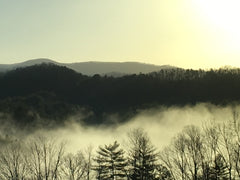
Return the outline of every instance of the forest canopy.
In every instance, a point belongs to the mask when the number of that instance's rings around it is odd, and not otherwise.
[[[60,123],[67,117],[72,114],[82,111],[88,114],[83,121],[87,124],[94,124],[109,123],[107,115],[116,114],[121,117],[121,121],[124,121],[135,114],[138,109],[143,109],[158,106],[173,106],[171,105],[181,106],[189,104],[193,105],[200,102],[208,102],[219,105],[225,105],[231,103],[237,103],[240,99],[240,69],[236,68],[227,68],[204,70],[198,70],[174,68],[170,69],[163,69],[159,71],[146,74],[132,74],[120,77],[102,76],[98,74],[91,76],[87,76],[62,66],[44,63],[44,64],[37,65],[21,68],[0,74],[0,106],[1,114],[8,114],[20,124],[32,123],[37,118],[51,119]]]

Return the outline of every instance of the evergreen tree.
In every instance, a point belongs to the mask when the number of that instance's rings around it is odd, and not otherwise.
[[[213,166],[210,170],[210,179],[213,180],[227,180],[228,178],[228,171],[227,166],[223,159],[222,155],[218,154],[215,158],[215,161]]]
[[[226,180],[230,179],[228,173],[228,168],[225,162],[224,161],[223,156],[219,154],[217,154],[212,165],[210,162],[206,162],[204,166],[203,173],[202,175],[198,177],[198,179],[202,180]]]
[[[158,165],[157,164],[157,153],[155,152],[155,148],[151,145],[150,141],[146,133],[145,133],[140,129],[136,129],[129,134],[130,142],[131,148],[130,146],[129,155],[129,164],[130,162],[129,175],[130,179],[135,180],[151,180],[156,179],[156,173]]]
[[[98,154],[96,158],[94,158],[94,161],[98,164],[96,165],[95,165],[94,169],[97,173],[97,179],[100,180],[113,180],[122,179],[125,175],[125,171],[126,161],[124,157],[124,151],[121,149],[119,149],[119,145],[116,140],[113,144],[106,145],[103,147],[99,147],[99,149],[97,152]]]
[[[164,166],[160,164],[159,164],[156,169],[157,169],[157,170],[155,178],[157,180],[171,180],[173,179],[170,171]]]

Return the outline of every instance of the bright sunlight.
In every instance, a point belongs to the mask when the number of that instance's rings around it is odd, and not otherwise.
[[[226,31],[226,33],[234,33],[234,36],[239,36],[240,26],[239,20],[240,18],[240,10],[239,12],[240,5],[240,1],[238,0],[197,0],[196,2],[195,0],[197,7],[198,5],[199,10],[203,12],[203,16],[205,13],[206,18],[213,24]]]

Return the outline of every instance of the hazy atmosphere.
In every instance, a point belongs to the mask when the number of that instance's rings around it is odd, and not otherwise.
[[[41,130],[36,132],[36,134],[40,133],[41,134],[49,135],[58,139],[67,141],[69,151],[76,151],[83,148],[87,147],[90,145],[96,148],[101,145],[106,144],[112,143],[114,140],[118,140],[123,146],[126,145],[127,134],[132,130],[138,128],[142,128],[149,133],[148,134],[151,139],[153,144],[157,146],[160,150],[167,146],[171,141],[174,136],[182,131],[185,126],[191,125],[195,125],[201,127],[205,127],[211,124],[216,123],[220,123],[229,121],[233,120],[233,111],[240,113],[240,106],[231,106],[221,107],[210,104],[197,104],[196,106],[172,107],[169,108],[165,107],[159,107],[142,111],[125,123],[114,126],[109,126],[103,125],[95,127],[87,127],[78,123],[77,122],[76,117],[72,117],[67,120],[65,126],[61,127],[56,130],[48,131]],[[61,134],[61,137],[58,137],[58,134]]]
[[[22,1],[15,0],[11,1],[3,0],[0,3],[0,29],[1,41],[0,46],[1,50],[0,63],[14,63],[37,58],[49,58],[61,62],[105,61],[110,62],[136,61],[141,62],[160,65],[167,64],[185,68],[218,68],[225,65],[239,66],[240,50],[239,42],[240,38],[239,32],[240,28],[238,21],[240,17],[239,9],[240,5],[239,0],[213,0],[209,1],[205,0],[170,0],[166,1],[162,0],[124,0],[118,1],[104,0],[100,1],[92,0],[87,1],[81,0],[66,1],[62,0],[54,0],[50,1],[44,0],[39,1],[21,0]]]
[[[42,1],[18,0],[9,1],[1,0],[0,5],[0,121],[0,180],[240,180],[240,42],[240,1],[236,0],[102,0],[76,0],[68,1],[60,0]]]

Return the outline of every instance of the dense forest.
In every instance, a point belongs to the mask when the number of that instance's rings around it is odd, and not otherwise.
[[[0,82],[1,86],[0,91],[0,113],[2,120],[5,116],[9,116],[20,125],[25,125],[30,123],[35,124],[36,119],[47,119],[61,124],[70,115],[81,112],[85,116],[81,119],[84,123],[93,125],[105,123],[111,124],[110,114],[119,117],[118,121],[125,121],[136,113],[137,110],[157,106],[170,106],[174,105],[179,106],[190,104],[194,105],[199,102],[209,102],[214,104],[223,105],[230,103],[236,103],[240,101],[240,69],[225,68],[214,70],[187,70],[178,68],[170,69],[165,69],[147,74],[134,74],[118,77],[101,76],[97,74],[90,76],[83,75],[65,67],[52,64],[41,64],[14,70],[0,74]]]

